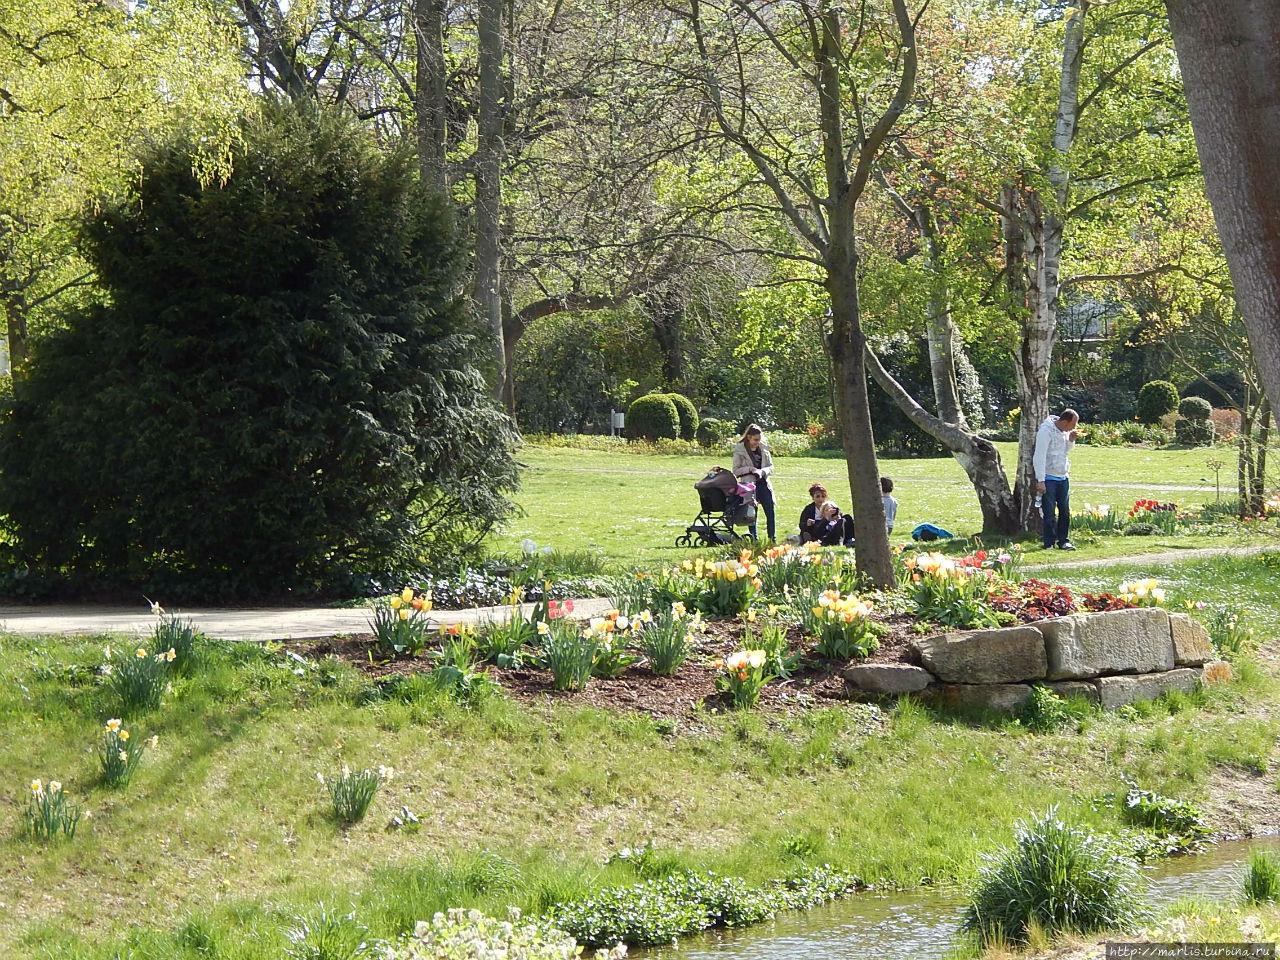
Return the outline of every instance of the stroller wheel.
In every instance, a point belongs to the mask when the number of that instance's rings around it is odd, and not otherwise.
[[[688,534],[686,534],[676,538],[675,543],[676,547],[691,547],[693,544]]]

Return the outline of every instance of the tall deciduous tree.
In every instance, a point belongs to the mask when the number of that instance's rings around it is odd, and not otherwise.
[[[1201,163],[1234,286],[1253,349],[1269,397],[1280,397],[1280,190],[1280,6],[1269,0],[1167,0],[1167,7],[1191,112]]]
[[[232,118],[246,100],[234,54],[234,39],[204,0],[170,0],[134,5],[43,0],[37,4],[0,4],[0,308],[4,312],[12,362],[19,365],[28,355],[28,318],[69,291],[92,282],[92,271],[72,254],[69,224],[94,193],[126,189],[136,167],[132,153],[159,132],[183,128],[207,146],[195,159],[207,176],[219,170],[235,133]]]
[[[880,156],[911,101],[917,71],[916,18],[903,0],[893,0],[888,16],[863,4],[852,11],[834,0],[757,3],[744,0],[693,0],[674,7],[685,18],[696,58],[684,67],[685,80],[702,85],[717,134],[748,160],[765,209],[772,208],[797,247],[791,249],[780,235],[775,247],[779,254],[816,265],[830,302],[830,323],[826,343],[833,370],[836,404],[854,507],[859,523],[858,569],[870,582],[887,587],[893,580],[866,384],[866,339],[859,296],[860,249],[855,223],[859,205]]]

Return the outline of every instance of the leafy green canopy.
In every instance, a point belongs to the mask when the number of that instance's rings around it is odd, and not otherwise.
[[[65,328],[38,342],[31,375],[15,383],[15,399],[0,433],[0,512],[6,515],[18,560],[44,571],[87,575],[96,583],[214,591],[221,597],[359,586],[348,578],[428,559],[471,539],[513,508],[503,494],[515,485],[509,421],[493,407],[473,362],[477,345],[456,294],[460,251],[444,204],[417,187],[407,157],[382,155],[366,135],[337,119],[271,111],[265,119],[246,121],[229,178],[205,187],[193,173],[191,144],[162,147],[144,162],[136,201],[107,205],[83,227],[83,247],[108,293],[105,304],[68,314]]]

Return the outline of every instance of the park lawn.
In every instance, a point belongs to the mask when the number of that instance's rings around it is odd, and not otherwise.
[[[692,486],[717,461],[704,456],[652,455],[528,446],[518,456],[527,466],[516,499],[524,513],[492,539],[495,551],[516,553],[523,538],[564,551],[587,550],[630,567],[651,568],[667,565],[690,554],[673,543],[698,513],[698,498]],[[1078,511],[1087,503],[1108,503],[1114,511],[1126,510],[1139,497],[1173,501],[1184,507],[1212,501],[1215,495],[1204,460],[1222,451],[1078,446],[1073,454],[1073,505]],[[881,472],[894,479],[900,505],[893,541],[905,541],[916,524],[929,521],[963,537],[981,529],[981,515],[973,490],[961,468],[951,458],[881,460]],[[843,460],[788,457],[776,459],[775,484],[779,538],[794,532],[810,483],[822,481],[838,504],[847,509],[851,500]],[[1277,534],[1274,522],[1262,530],[1237,530],[1232,525],[1215,533],[1175,537],[1110,537],[1097,542],[1078,540],[1081,559],[1264,542]],[[1014,464],[1016,444],[999,444],[1006,464]],[[1027,547],[1040,550],[1034,538]]]
[[[471,710],[447,701],[369,702],[367,682],[341,663],[303,669],[279,652],[247,645],[211,644],[205,667],[176,688],[161,708],[128,721],[136,736],[161,736],[127,791],[109,791],[96,782],[96,760],[88,751],[114,707],[94,677],[104,639],[3,638],[0,647],[0,880],[0,955],[160,958],[212,956],[249,960],[280,957],[296,915],[353,911],[374,937],[395,934],[445,906],[475,906],[498,914],[510,902],[532,910],[636,877],[625,864],[604,865],[610,851],[651,840],[679,866],[707,868],[763,881],[804,863],[833,863],[876,883],[967,882],[984,853],[1008,841],[1015,821],[1055,803],[1079,820],[1113,828],[1117,812],[1088,802],[1130,777],[1149,790],[1195,799],[1207,795],[1222,770],[1244,771],[1272,791],[1280,715],[1274,658],[1280,600],[1270,559],[1218,557],[1156,570],[1170,587],[1169,604],[1248,601],[1247,614],[1266,639],[1265,656],[1244,666],[1241,683],[1115,715],[1090,715],[1080,730],[1036,736],[1010,720],[962,720],[932,714],[909,702],[888,712],[850,703],[796,714],[695,714],[676,722],[552,703],[524,706],[498,696]],[[42,847],[21,836],[27,782],[56,779],[93,814],[73,841]],[[396,767],[365,822],[345,831],[333,825],[316,772],[332,773],[342,764]],[[388,830],[389,817],[404,804],[423,820],[416,832]],[[1074,582],[1088,586],[1092,571],[1073,571]]]

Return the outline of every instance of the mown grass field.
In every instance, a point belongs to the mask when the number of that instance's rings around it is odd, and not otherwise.
[[[1036,735],[1011,721],[975,721],[934,715],[910,703],[888,711],[851,704],[788,715],[698,713],[678,722],[558,705],[521,706],[498,695],[473,709],[437,699],[366,702],[367,684],[348,666],[303,667],[279,653],[245,645],[214,645],[193,678],[178,681],[162,707],[129,721],[136,735],[161,737],[129,788],[115,792],[98,783],[92,747],[115,706],[94,676],[105,638],[59,640],[4,637],[0,654],[0,956],[265,959],[281,957],[297,915],[353,911],[373,936],[392,936],[446,906],[476,906],[498,914],[510,903],[532,911],[636,876],[626,864],[604,865],[611,851],[652,840],[671,866],[702,867],[763,881],[801,863],[833,863],[872,881],[966,883],[983,854],[1008,841],[1015,821],[1055,803],[1072,817],[1105,829],[1118,826],[1117,811],[1089,802],[1129,777],[1148,789],[1197,800],[1213,793],[1227,771],[1274,795],[1280,719],[1274,624],[1280,616],[1280,588],[1269,560],[1213,558],[1149,571],[1140,564],[1105,574],[1152,573],[1169,583],[1171,607],[1188,600],[1242,605],[1265,641],[1261,658],[1245,663],[1239,684],[1117,715],[1090,715],[1079,729]],[[22,809],[30,778],[57,779],[91,815],[71,842],[42,846],[22,836]],[[331,774],[342,765],[396,768],[365,822],[345,831],[333,822],[316,772]],[[389,819],[403,805],[422,819],[417,830],[390,830]],[[1064,571],[1063,581],[1092,586],[1095,571]]]
[[[528,465],[517,500],[524,513],[496,536],[493,548],[516,554],[524,537],[560,550],[590,550],[627,566],[658,566],[689,554],[673,544],[699,510],[693,485],[714,463],[729,464],[728,453],[718,461],[708,457],[649,455],[529,446],[522,450],[519,458]],[[1168,450],[1080,445],[1072,455],[1072,504],[1078,510],[1087,502],[1110,504],[1113,510],[1126,510],[1139,498],[1154,498],[1187,506],[1214,501],[1215,494],[1207,458],[1231,459],[1229,450]],[[917,523],[929,521],[962,536],[981,529],[981,515],[970,483],[953,459],[881,460],[881,473],[894,479],[900,505],[894,540],[906,540]],[[821,481],[844,509],[851,501],[843,460],[789,457],[775,460],[779,538],[794,531],[811,482]],[[1259,542],[1265,533],[1232,530],[1212,535],[1113,538],[1096,544],[1077,537],[1078,559]],[[1008,469],[1017,461],[1015,444],[998,444]],[[1228,470],[1223,471],[1226,498],[1234,495]],[[1039,552],[1038,540],[1028,541],[1029,551]]]

